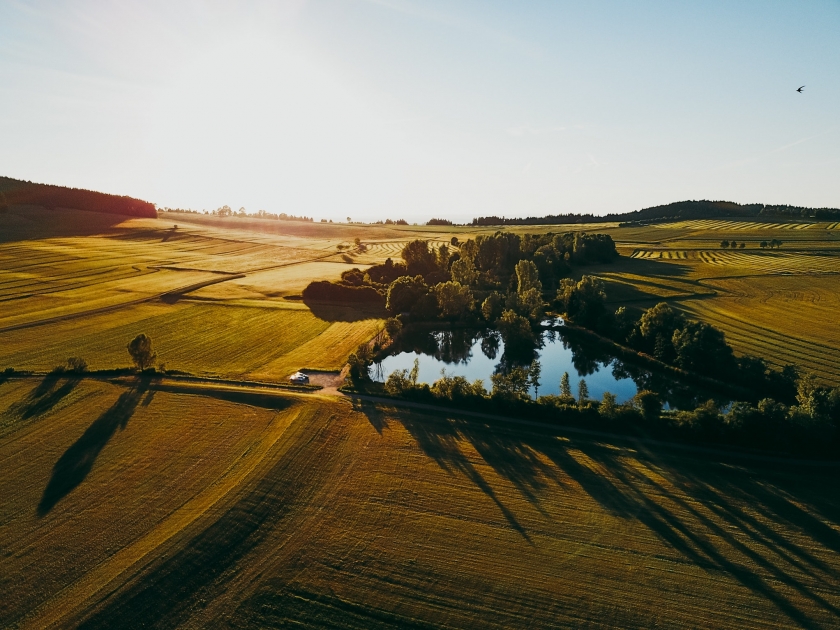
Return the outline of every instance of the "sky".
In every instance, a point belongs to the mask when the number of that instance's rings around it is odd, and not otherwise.
[[[0,0],[0,175],[137,197],[168,207],[212,210],[223,205],[337,220],[405,219],[416,223],[433,217],[462,222],[477,216],[543,216],[548,214],[624,212],[690,198],[840,208],[840,0],[575,1],[299,0],[263,2],[178,1]]]

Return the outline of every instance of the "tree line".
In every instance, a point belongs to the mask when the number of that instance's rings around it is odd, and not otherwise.
[[[0,203],[7,207],[13,205],[32,205],[53,208],[68,208],[103,213],[152,218],[157,217],[157,211],[152,203],[126,196],[121,196],[81,189],[42,184],[0,177]]]

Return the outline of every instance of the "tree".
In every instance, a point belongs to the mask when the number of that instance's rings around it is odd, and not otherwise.
[[[359,345],[356,351],[350,355],[348,359],[349,369],[349,376],[354,387],[358,387],[363,386],[370,381],[370,370],[373,360],[373,354],[370,347],[364,343]]]
[[[540,385],[541,367],[540,363],[535,358],[530,365],[528,372],[529,385],[534,388],[534,395],[535,399],[538,398],[538,389]]]
[[[731,373],[735,365],[735,361],[732,349],[728,346],[723,333],[715,328],[705,323],[690,321],[684,327],[674,332],[671,341],[676,354],[675,363],[680,367],[686,370],[702,373],[713,373],[719,377]]]
[[[584,379],[580,379],[578,386],[578,405],[582,408],[587,402],[589,397],[588,386]]]
[[[561,378],[560,385],[560,394],[562,398],[574,400],[571,390],[569,372],[564,372]]]
[[[739,246],[740,249],[744,249],[746,247],[746,243],[745,242],[741,242]]]
[[[417,239],[406,244],[402,250],[401,255],[405,262],[410,275],[424,275],[436,269],[437,268],[435,252],[430,250],[426,241]]]
[[[497,322],[497,326],[500,332],[506,346],[512,351],[524,344],[533,344],[534,340],[530,322],[525,318],[510,310],[505,310]]]
[[[134,338],[127,346],[127,350],[133,362],[138,369],[142,371],[147,369],[152,366],[157,356],[152,347],[152,341],[150,337],[143,332]]]
[[[386,320],[385,325],[385,329],[390,339],[396,339],[402,329],[402,323],[398,318],[391,317]]]
[[[67,359],[66,363],[68,371],[72,372],[76,374],[81,374],[88,371],[88,365],[85,359],[78,357],[71,357]]]
[[[452,236],[454,237],[451,237],[450,244],[454,247],[458,246],[459,242],[459,240],[456,236]]]
[[[530,260],[521,260],[516,264],[515,269],[517,280],[517,293],[521,296],[533,289],[536,289],[537,293],[541,295],[542,289],[542,285],[539,276],[539,272],[535,263]]]
[[[525,400],[529,398],[529,387],[528,374],[526,369],[517,366],[509,370],[508,374],[495,374],[491,375],[492,389],[492,397],[510,401],[515,400]]]
[[[609,392],[604,392],[603,397],[598,409],[600,415],[605,418],[614,418],[617,412],[617,399],[616,395]]]
[[[642,390],[635,395],[633,399],[633,403],[636,408],[640,410],[643,416],[647,420],[653,420],[658,419],[662,408],[662,402],[658,394],[649,390]]]
[[[607,313],[605,305],[606,295],[601,282],[592,276],[585,275],[579,282],[569,279],[563,279],[557,294],[557,305],[572,321],[582,326],[593,329],[597,329],[602,325],[604,318]]]
[[[472,260],[468,258],[460,258],[453,263],[450,269],[453,280],[465,286],[473,286],[477,284],[480,275]]]
[[[8,211],[9,207],[6,196],[3,192],[0,192],[0,214],[5,213]]]
[[[437,300],[438,305],[443,316],[452,319],[458,319],[467,316],[474,306],[474,299],[469,287],[463,286],[457,282],[450,281],[435,285],[432,290]]]
[[[681,329],[685,326],[685,317],[664,303],[660,303],[645,311],[639,321],[638,329],[641,349],[647,352],[652,352],[656,358],[669,363],[675,359],[675,353],[672,343],[672,339],[675,331]]]
[[[761,248],[767,248],[768,244],[769,243],[765,240],[762,240],[759,245],[760,245]]]
[[[388,290],[386,307],[389,312],[393,314],[398,314],[404,312],[410,312],[419,299],[428,293],[428,287],[422,277],[418,275],[414,277],[406,276],[399,277],[390,284]]]
[[[419,376],[419,368],[420,370],[419,362],[419,358],[414,358],[413,366],[409,374],[409,378],[413,386],[416,386]]]
[[[730,242],[727,240],[725,239],[721,241],[721,247],[725,249],[730,247]],[[734,242],[733,245],[734,247]]]
[[[489,322],[493,322],[501,316],[503,309],[503,297],[497,292],[492,292],[484,301],[481,306],[481,311],[485,320]]]

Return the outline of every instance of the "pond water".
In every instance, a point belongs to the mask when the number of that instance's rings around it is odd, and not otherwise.
[[[545,328],[533,348],[519,349],[516,356],[506,352],[504,343],[497,331],[461,329],[429,331],[414,331],[403,334],[393,353],[372,367],[373,379],[383,383],[395,369],[412,369],[415,359],[419,362],[419,382],[432,383],[440,377],[442,369],[449,375],[463,376],[469,380],[482,379],[488,392],[492,387],[490,376],[495,373],[505,373],[514,365],[528,366],[535,358],[542,368],[538,393],[531,389],[531,397],[560,393],[560,381],[564,371],[569,373],[572,392],[577,395],[580,379],[586,380],[590,399],[601,399],[605,391],[615,394],[619,403],[627,402],[640,390],[647,389],[658,392],[665,402],[666,408],[691,409],[711,398],[724,407],[729,401],[721,396],[675,380],[673,376],[654,372],[618,359],[599,346],[582,342],[563,332],[562,325]]]

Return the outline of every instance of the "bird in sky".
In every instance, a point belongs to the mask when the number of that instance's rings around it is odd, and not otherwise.
[[[802,93],[803,90],[805,86],[804,85],[800,87],[796,90],[796,91],[800,93]]]

